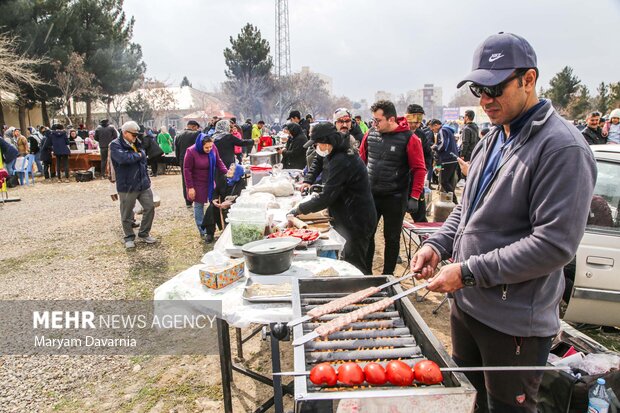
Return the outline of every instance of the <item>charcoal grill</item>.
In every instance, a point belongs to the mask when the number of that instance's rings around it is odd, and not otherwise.
[[[354,361],[363,366],[372,361],[385,365],[389,360],[398,359],[412,366],[423,359],[433,360],[441,367],[457,367],[408,299],[401,299],[383,311],[374,314],[324,338],[319,338],[294,348],[294,371],[309,371],[318,363],[329,362],[336,368],[343,362]],[[444,373],[443,384],[430,386],[419,385],[407,387],[392,386],[388,384],[381,386],[347,386],[339,383],[333,387],[319,387],[310,382],[307,376],[296,376],[294,383],[295,411],[299,413],[320,412],[330,412],[344,399],[394,398],[394,405],[403,407],[403,411],[431,403],[437,411],[472,412],[475,400],[475,390],[463,373]],[[350,293],[373,286],[377,286],[393,279],[392,277],[340,277],[299,279],[293,285],[293,318],[301,317],[314,307]],[[402,292],[400,285],[396,284],[354,305],[346,307],[336,313],[323,316],[295,326],[293,330],[295,339],[310,332],[322,323],[367,304]]]

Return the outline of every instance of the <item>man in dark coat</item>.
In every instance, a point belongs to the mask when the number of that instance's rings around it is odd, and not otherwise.
[[[69,160],[68,160],[70,153],[69,140],[67,133],[62,124],[53,125],[53,130],[48,134],[43,146],[42,150],[47,151],[51,148],[56,159],[56,174],[59,182],[62,182],[61,173],[61,166],[64,170],[65,174],[65,182],[68,182],[69,176]]]
[[[421,129],[424,112],[423,106],[412,104],[407,107],[407,111],[405,116],[410,129],[420,141],[422,145],[425,166],[427,171],[432,168],[433,156],[430,142],[427,140],[426,133]],[[424,191],[422,191],[418,200],[418,207],[416,212],[408,211],[415,222],[427,222],[425,197]]]
[[[106,165],[107,167],[108,151],[109,145],[113,140],[118,138],[118,134],[116,130],[113,126],[109,124],[109,120],[103,119],[100,124],[95,130],[95,140],[99,143],[101,159],[101,178],[105,177]]]
[[[164,153],[162,149],[157,142],[156,137],[152,134],[145,134],[144,127],[140,126],[140,136],[139,140],[143,149],[145,150],[147,157],[147,162],[151,169],[151,173],[154,178],[158,175],[158,167],[159,161]]]
[[[147,170],[147,156],[137,140],[140,129],[137,123],[131,120],[122,125],[122,137],[113,140],[109,146],[112,165],[116,176],[116,188],[119,196],[121,219],[124,235],[125,248],[130,249],[135,248],[135,234],[133,229],[134,217],[133,211],[136,201],[139,201],[143,208],[143,213],[137,238],[148,244],[152,244],[158,241],[150,235],[155,209],[149,176]]]
[[[462,144],[460,156],[464,161],[468,162],[471,160],[471,156],[474,149],[479,140],[479,130],[478,125],[474,123],[475,113],[473,110],[466,110],[464,117],[464,126],[461,137]]]
[[[582,134],[589,145],[607,144],[607,138],[602,135],[602,129],[599,125],[599,122],[602,115],[598,112],[591,112],[586,119],[587,127],[582,130]]]
[[[307,141],[307,137],[298,123],[290,122],[284,126],[284,131],[288,133],[289,137],[286,143],[285,149],[280,149],[279,151],[282,155],[282,162],[284,169],[296,169],[303,170],[306,166],[306,149],[304,145]]]
[[[294,215],[315,212],[328,208],[330,215],[334,219],[333,223],[335,230],[346,239],[344,250],[344,259],[358,268],[365,275],[371,274],[371,269],[367,266],[366,257],[371,237],[374,233],[377,218],[369,183],[367,168],[356,152],[350,146],[350,139],[337,131],[331,123],[320,123],[312,128],[311,140],[317,145],[317,153],[324,158],[323,166],[324,188],[319,195],[306,202],[300,204],[290,213]]]
[[[200,126],[198,122],[191,120],[187,122],[186,129],[179,135],[175,141],[175,156],[179,164],[181,171],[183,171],[183,165],[185,154],[188,148],[195,144],[197,138],[200,132]],[[181,174],[182,182],[183,198],[185,201],[187,208],[192,208],[192,201],[189,201],[186,192],[186,186],[183,172]]]

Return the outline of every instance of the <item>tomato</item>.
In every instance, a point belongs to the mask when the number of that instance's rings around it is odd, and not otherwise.
[[[329,386],[334,386],[337,382],[337,375],[335,369],[328,363],[321,363],[312,368],[310,375],[310,381],[316,385],[320,385],[325,384]]]
[[[372,362],[366,365],[363,370],[366,380],[369,384],[378,385],[382,385],[386,383],[387,379],[385,370],[382,365]]]
[[[363,371],[359,365],[353,362],[348,362],[341,365],[338,369],[338,380],[344,384],[353,385],[358,385],[364,383],[364,375]]]
[[[397,386],[408,386],[412,384],[414,377],[414,373],[410,367],[405,363],[399,360],[393,360],[387,363],[385,370],[386,372],[387,380],[391,383]]]
[[[443,379],[442,373],[439,367],[435,362],[429,360],[425,360],[418,363],[414,366],[414,370],[415,378],[420,383],[428,385],[437,384],[441,383]]]

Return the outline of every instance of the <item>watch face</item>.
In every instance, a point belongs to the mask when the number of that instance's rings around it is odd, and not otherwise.
[[[473,286],[475,285],[475,281],[474,277],[470,276],[468,276],[463,279],[464,286]]]

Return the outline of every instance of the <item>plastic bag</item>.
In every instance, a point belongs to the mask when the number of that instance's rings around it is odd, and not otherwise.
[[[595,354],[593,353],[585,356],[578,367],[579,369],[584,371],[591,375],[602,374],[609,372],[612,369],[620,369],[620,356],[614,354],[602,353]]]
[[[277,197],[280,197],[292,195],[294,192],[294,187],[292,182],[286,177],[282,176],[283,177],[265,177],[256,185],[250,188],[250,193],[266,192],[272,194]]]

